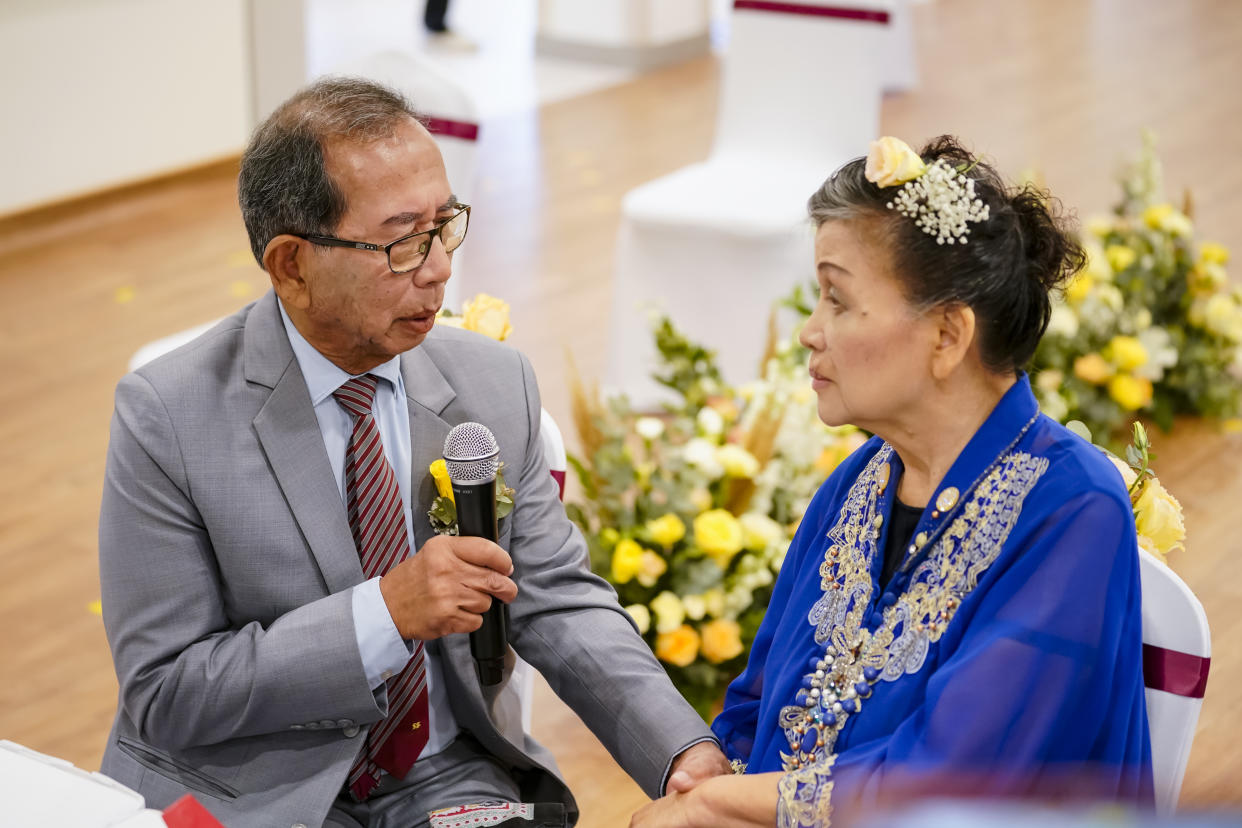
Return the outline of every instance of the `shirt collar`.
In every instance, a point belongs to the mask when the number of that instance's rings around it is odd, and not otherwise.
[[[302,373],[313,405],[317,405],[327,398],[352,376],[329,360],[305,339],[293,324],[282,303],[278,301],[280,313],[289,341]],[[365,372],[389,381],[396,392],[403,390],[399,355]]]

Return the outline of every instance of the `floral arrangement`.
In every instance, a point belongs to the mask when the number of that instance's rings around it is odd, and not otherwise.
[[[742,670],[794,531],[820,482],[865,439],[862,433],[850,427],[831,429],[818,420],[801,349],[792,341],[770,340],[763,379],[738,388],[724,386],[711,351],[686,340],[665,317],[654,327],[660,366],[655,379],[676,393],[676,400],[658,415],[636,413],[624,396],[604,400],[575,381],[573,409],[583,455],[569,457],[582,490],[582,499],[566,507],[587,538],[593,568],[616,588],[623,604],[683,695],[707,718],[729,681]]]
[[[510,308],[507,302],[480,292],[464,305],[462,314],[458,315],[444,308],[437,315],[435,324],[467,329],[503,342],[513,331],[509,322]],[[429,465],[429,472],[436,486],[437,494],[427,514],[435,534],[456,535],[458,531],[456,506],[446,462],[441,458]],[[513,509],[515,491],[504,483],[503,470],[504,464],[500,463],[497,471],[496,486],[496,504],[497,520],[506,517]]]
[[[1038,347],[1030,372],[1043,410],[1058,421],[1080,420],[1106,443],[1117,445],[1119,432],[1137,414],[1148,417],[1167,432],[1175,415],[1188,414],[1221,418],[1237,417],[1242,376],[1242,289],[1230,286],[1225,270],[1230,254],[1221,244],[1195,242],[1189,198],[1180,210],[1163,197],[1161,168],[1150,133],[1144,135],[1142,153],[1120,175],[1123,194],[1112,215],[1088,220],[1083,238],[1090,260],[1054,304],[1048,331]]]
[[[1104,450],[1121,474],[1128,488],[1136,525],[1139,546],[1161,560],[1166,562],[1168,553],[1182,548],[1186,534],[1182,506],[1159,481],[1150,465],[1155,456],[1150,450],[1149,438],[1143,425],[1137,421],[1132,424],[1131,443],[1125,447],[1125,459]],[[1072,423],[1071,427],[1090,439],[1089,433],[1079,429],[1080,423]]]

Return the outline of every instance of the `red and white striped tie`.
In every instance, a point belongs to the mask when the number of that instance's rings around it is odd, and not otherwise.
[[[348,380],[333,393],[334,398],[355,418],[346,457],[345,472],[348,519],[366,579],[384,574],[406,557],[410,548],[397,479],[384,454],[381,435],[372,410],[378,379],[368,374]],[[423,643],[416,640],[412,657],[401,672],[387,681],[388,716],[372,727],[363,753],[350,771],[348,782],[353,797],[364,800],[378,784],[381,769],[398,778],[404,778],[428,742],[428,697]]]

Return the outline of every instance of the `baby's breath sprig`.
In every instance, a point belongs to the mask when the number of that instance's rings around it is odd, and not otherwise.
[[[915,220],[916,226],[935,238],[938,244],[966,243],[969,232],[968,222],[986,221],[989,216],[989,207],[976,197],[974,180],[956,170],[941,158],[927,166],[922,175],[905,183],[887,207]]]

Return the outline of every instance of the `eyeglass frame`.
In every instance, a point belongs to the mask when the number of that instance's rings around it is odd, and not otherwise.
[[[471,205],[456,203],[450,206],[458,209],[453,215],[429,229],[408,234],[386,244],[379,245],[367,242],[346,240],[335,237],[315,234],[289,234],[317,245],[328,247],[340,247],[378,252],[384,252],[390,272],[396,275],[404,275],[420,269],[426,262],[436,237],[444,244],[443,229],[464,212],[466,216],[467,231],[469,226]],[[418,265],[408,269],[399,271],[392,267],[390,248],[421,235],[428,235],[428,244],[427,249]],[[464,232],[454,251],[458,248],[465,237]]]

